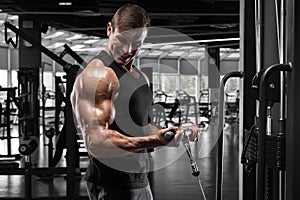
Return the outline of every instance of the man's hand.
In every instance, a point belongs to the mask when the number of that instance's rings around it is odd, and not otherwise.
[[[182,138],[182,134],[179,128],[174,126],[159,130],[158,135],[159,141],[160,141],[162,146],[167,146],[165,145],[172,146],[178,146],[178,145]],[[171,133],[169,132],[174,133],[174,137],[170,138],[170,140],[169,140],[167,135],[164,134],[168,134]]]
[[[182,131],[180,132],[185,132],[187,135],[190,141],[194,141],[194,142],[198,141],[198,139],[200,135],[200,129],[196,124],[192,124],[190,125],[183,125],[180,130]]]

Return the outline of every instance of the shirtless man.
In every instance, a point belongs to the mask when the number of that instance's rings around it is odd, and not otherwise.
[[[77,123],[80,128],[84,138],[86,148],[91,158],[85,177],[87,184],[88,192],[90,199],[96,199],[149,200],[153,199],[147,177],[147,172],[149,172],[149,162],[147,154],[147,149],[166,145],[175,146],[179,142],[181,135],[178,127],[171,127],[160,130],[150,124],[149,113],[152,103],[152,93],[149,87],[149,82],[146,76],[133,65],[133,61],[146,37],[150,24],[150,20],[148,15],[144,9],[136,5],[131,4],[127,4],[118,9],[113,18],[107,25],[107,31],[108,41],[104,51],[101,51],[96,58],[92,60],[82,72],[78,76],[75,82],[71,98],[73,109]],[[164,135],[167,131],[172,131],[175,135],[173,140],[169,142],[165,140]],[[198,126],[190,126],[194,133],[194,139],[198,134]]]

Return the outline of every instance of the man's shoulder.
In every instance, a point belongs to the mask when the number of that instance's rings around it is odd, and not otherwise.
[[[85,70],[85,74],[86,73],[89,75],[95,76],[96,74],[96,77],[110,76],[114,76],[115,74],[114,70],[113,70],[108,66],[105,65],[100,59],[96,58],[92,60],[91,61],[87,66]]]
[[[99,85],[103,85],[103,81],[104,82],[109,85],[114,84],[112,85],[118,84],[118,79],[114,71],[110,68],[104,65],[102,61],[98,59],[93,59],[80,74],[77,78],[77,79],[76,83],[87,89],[88,88],[92,89],[94,92]]]

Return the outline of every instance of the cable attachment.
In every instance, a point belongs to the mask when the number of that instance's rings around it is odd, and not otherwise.
[[[190,163],[192,170],[192,175],[196,177],[198,177],[200,173],[200,172],[198,168],[197,163],[193,155],[191,150],[189,136],[192,135],[192,130],[190,129],[186,129],[188,130],[183,130],[183,134],[182,143],[184,146],[189,157]]]
[[[241,162],[244,166],[244,168],[247,174],[250,174],[255,167],[257,162],[258,146],[257,148],[258,136],[258,128],[254,125],[249,129],[251,130],[243,130],[245,131],[245,135],[247,138],[247,139],[244,146],[241,157]]]

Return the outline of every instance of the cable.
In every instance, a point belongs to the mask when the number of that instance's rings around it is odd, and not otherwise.
[[[187,153],[189,157],[190,164],[192,169],[192,175],[197,177],[198,175],[199,177],[200,172],[197,165],[196,161],[192,153],[190,145],[189,136],[190,135],[192,134],[192,130],[188,129],[186,130],[184,130],[183,133],[182,143],[185,148]]]
[[[199,185],[203,199],[206,200],[206,198],[203,187],[202,186],[200,178],[200,172],[197,163],[191,150],[189,137],[192,133],[192,130],[190,129],[185,129],[187,130],[183,130],[183,136],[181,141],[186,150],[188,157],[189,157],[190,165],[192,169],[192,175],[196,177],[197,177]],[[170,141],[174,138],[175,134],[172,132],[170,131],[164,134],[164,138],[168,141]]]
[[[276,36],[278,48],[278,54],[280,58],[280,52],[281,54],[280,49],[281,43],[280,38],[281,40],[280,35],[280,31],[278,15],[278,2],[277,0],[273,0],[275,1],[275,12],[276,28],[276,32],[277,38]]]

